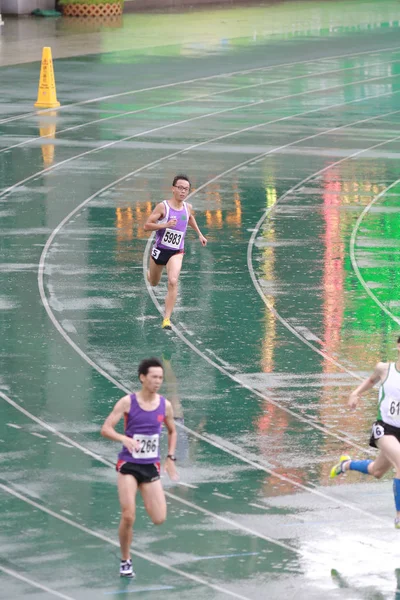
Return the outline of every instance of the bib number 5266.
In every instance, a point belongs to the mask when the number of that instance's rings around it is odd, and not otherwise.
[[[159,435],[148,436],[146,435],[135,434],[133,438],[136,443],[136,446],[131,455],[135,458],[142,459],[146,458],[147,459],[158,458]]]

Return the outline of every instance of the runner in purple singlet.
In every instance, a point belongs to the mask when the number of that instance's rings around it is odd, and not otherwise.
[[[155,242],[152,250],[147,277],[151,286],[158,286],[165,265],[167,269],[168,279],[168,289],[165,301],[165,312],[162,325],[162,329],[171,329],[170,319],[177,297],[178,281],[182,265],[184,250],[184,240],[188,224],[196,231],[203,247],[207,244],[207,240],[202,234],[194,217],[192,206],[185,201],[190,191],[190,180],[184,175],[178,175],[173,179],[172,189],[173,195],[171,199],[157,204],[144,226],[145,231],[156,231]]]
[[[116,467],[118,474],[118,490],[121,509],[121,518],[119,528],[119,536],[121,551],[120,576],[125,577],[134,577],[130,552],[133,534],[133,525],[135,520],[136,494],[140,490],[146,510],[155,525],[162,524],[166,518],[167,510],[165,497],[160,478],[160,433],[164,422],[168,432],[168,453],[164,469],[172,480],[178,480],[175,464],[175,452],[177,435],[174,422],[173,410],[170,402],[157,393],[163,381],[163,365],[156,357],[141,361],[138,372],[142,387],[139,392],[126,395],[116,403],[113,410],[104,422],[101,432],[104,437],[123,444]],[[114,428],[123,417],[125,422],[124,434],[118,433]]]

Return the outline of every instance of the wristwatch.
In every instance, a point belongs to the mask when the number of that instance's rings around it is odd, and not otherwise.
[[[175,455],[171,454],[168,454],[167,457],[168,458],[172,460],[172,461],[176,461],[176,459]]]

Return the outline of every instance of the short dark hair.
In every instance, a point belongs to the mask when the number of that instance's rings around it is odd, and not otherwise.
[[[400,343],[400,335],[397,340],[397,343]]]
[[[143,359],[139,365],[138,370],[138,375],[140,380],[140,375],[142,375],[147,376],[148,372],[151,367],[159,367],[163,368],[162,362],[157,358],[153,357],[147,359]]]
[[[186,175],[182,174],[179,174],[175,176],[173,180],[172,186],[175,187],[178,180],[184,180],[188,182],[190,187],[191,185],[191,183],[189,179]]]

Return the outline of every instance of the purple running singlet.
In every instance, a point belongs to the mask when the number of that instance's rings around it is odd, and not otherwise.
[[[160,435],[166,412],[166,401],[164,397],[160,396],[160,402],[158,407],[154,410],[150,411],[144,410],[140,407],[135,394],[130,394],[131,406],[128,414],[125,414],[125,435],[134,439],[137,443],[136,448],[132,453],[124,446],[118,457],[120,461],[142,464],[151,464],[160,462],[160,451],[159,447]]]
[[[174,250],[181,251],[184,247],[184,240],[188,224],[189,216],[189,211],[186,202],[183,202],[183,206],[181,210],[177,210],[171,207],[167,201],[163,201],[166,213],[164,218],[159,223],[167,222],[174,216],[177,220],[175,227],[162,229],[156,231],[155,242],[155,247],[164,250]]]

